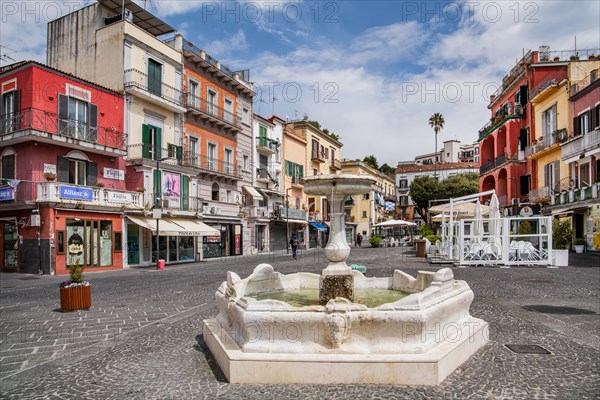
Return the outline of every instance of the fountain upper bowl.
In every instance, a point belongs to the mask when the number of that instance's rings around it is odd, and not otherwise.
[[[304,193],[311,195],[317,195],[328,196],[332,194],[332,188],[335,194],[358,195],[370,192],[376,181],[370,177],[361,175],[345,173],[339,174],[332,174],[312,176],[304,178]]]

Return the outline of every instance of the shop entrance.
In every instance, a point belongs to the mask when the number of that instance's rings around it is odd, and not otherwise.
[[[18,235],[16,225],[10,224],[8,223],[3,225],[3,255],[4,253],[3,265],[5,269],[18,269]]]

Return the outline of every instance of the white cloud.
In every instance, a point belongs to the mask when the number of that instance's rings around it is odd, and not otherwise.
[[[214,41],[206,46],[208,52],[215,56],[220,57],[228,56],[233,52],[247,48],[248,44],[247,45],[246,37],[243,30],[239,28],[239,30],[229,37],[219,40]]]

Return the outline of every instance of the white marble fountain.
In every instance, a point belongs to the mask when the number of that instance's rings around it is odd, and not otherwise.
[[[221,284],[215,295],[219,311],[218,317],[204,320],[203,338],[230,383],[360,383],[430,385],[438,384],[488,341],[488,323],[469,315],[469,308],[474,296],[466,282],[454,280],[452,269],[446,268],[436,272],[418,271],[416,278],[395,269],[392,277],[368,278],[346,265],[350,250],[345,237],[344,201],[348,195],[359,195],[370,191],[374,180],[359,175],[337,174],[305,178],[305,193],[312,195],[327,195],[332,201],[331,230],[325,252],[330,264],[319,274],[301,272],[287,275],[276,272],[269,264],[258,265],[250,276],[242,280],[235,272],[228,272],[226,281]]]

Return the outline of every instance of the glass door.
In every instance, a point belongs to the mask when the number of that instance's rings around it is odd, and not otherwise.
[[[134,224],[127,224],[127,263],[131,265],[140,264],[139,251],[139,226]]]

